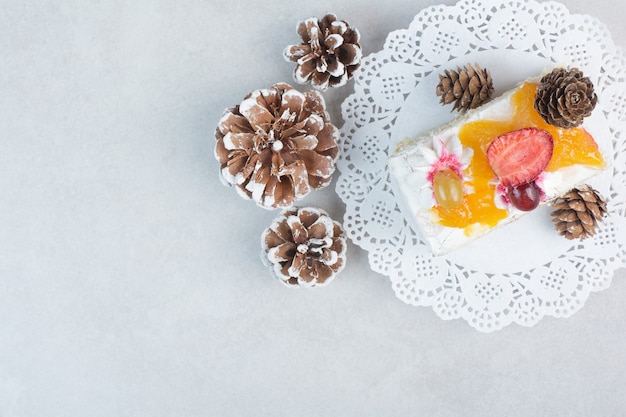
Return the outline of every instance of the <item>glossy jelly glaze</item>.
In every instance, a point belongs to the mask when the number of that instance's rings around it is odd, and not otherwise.
[[[544,171],[553,172],[565,167],[580,164],[600,168],[604,167],[604,160],[593,137],[584,128],[563,129],[546,123],[533,107],[535,92],[537,84],[526,82],[511,97],[513,112],[509,121],[497,121],[483,120],[466,123],[459,129],[459,140],[463,146],[471,147],[474,151],[473,157],[465,172],[467,179],[464,184],[465,194],[462,204],[452,209],[437,206],[433,207],[438,217],[438,223],[447,227],[464,228],[467,235],[471,234],[475,227],[494,227],[508,216],[508,210],[496,206],[495,199],[497,179],[487,160],[486,151],[492,140],[498,136],[511,131],[528,127],[534,127],[548,131],[552,135],[554,146],[552,158]]]

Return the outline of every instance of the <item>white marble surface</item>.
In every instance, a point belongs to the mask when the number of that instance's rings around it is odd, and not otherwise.
[[[408,26],[417,11],[442,0],[388,1],[353,0],[350,5],[324,0],[305,3],[289,1],[223,2],[191,0],[26,2],[7,0],[0,8],[0,417],[41,416],[619,416],[626,411],[626,269],[618,270],[610,289],[591,295],[584,308],[569,319],[547,318],[531,329],[513,325],[493,334],[480,334],[461,321],[441,321],[430,309],[407,306],[395,297],[388,279],[369,270],[366,252],[351,244],[347,268],[329,287],[315,291],[289,290],[272,279],[259,260],[260,233],[277,213],[257,208],[220,183],[213,153],[213,131],[223,109],[239,102],[246,93],[278,81],[291,82],[292,64],[282,61],[282,48],[296,41],[295,22],[332,10],[360,29],[365,54],[381,49],[387,32]],[[570,12],[590,14],[604,21],[617,43],[626,46],[625,11],[620,0],[564,0]],[[304,200],[341,220],[344,208],[332,186]],[[350,92],[349,87],[325,94],[333,118],[340,121],[339,104]]]

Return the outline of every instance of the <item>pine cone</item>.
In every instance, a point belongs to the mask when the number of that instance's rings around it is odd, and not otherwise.
[[[296,62],[296,67],[294,73],[294,81],[303,84],[310,81],[313,87],[322,91],[330,87],[338,87],[346,84],[360,64],[362,53],[359,41],[360,37],[358,30],[342,20],[340,22],[334,14],[330,13],[319,20],[311,18],[299,23],[296,29],[303,42],[298,45],[288,45],[283,54],[287,61]]]
[[[436,88],[436,92],[437,96],[441,96],[440,103],[445,105],[455,102],[452,111],[456,110],[464,113],[468,110],[478,107],[490,99],[494,91],[493,83],[491,75],[487,69],[483,69],[477,64],[474,66],[467,64],[463,70],[458,66],[456,71],[452,70],[445,70],[443,75],[439,74],[439,83]]]
[[[293,208],[284,211],[264,232],[262,236],[262,245],[263,249],[262,258],[265,265],[270,266],[275,276],[288,286],[299,286],[310,287],[328,285],[343,268],[346,260],[346,241],[342,227],[338,222],[332,220],[324,210],[312,208]]]
[[[593,84],[588,77],[583,76],[583,72],[575,68],[568,70],[562,68],[557,68],[542,77],[537,87],[535,96],[534,107],[541,116],[548,123],[563,128],[572,128],[581,125],[584,118],[590,115],[595,107],[597,100]]]
[[[269,209],[291,206],[295,201],[303,198],[313,189],[323,188],[330,183],[335,169],[335,161],[338,153],[337,140],[338,133],[336,127],[330,123],[324,100],[320,93],[312,90],[302,93],[283,83],[278,83],[267,89],[257,90],[247,95],[241,104],[225,110],[216,130],[215,158],[220,162],[221,176],[226,185],[235,186],[243,197],[253,199],[259,206]]]
[[[594,235],[599,222],[607,213],[606,203],[595,189],[589,186],[584,186],[580,188],[574,188],[554,202],[553,207],[557,209],[551,213],[556,230],[563,236],[570,240],[578,238],[583,239]]]

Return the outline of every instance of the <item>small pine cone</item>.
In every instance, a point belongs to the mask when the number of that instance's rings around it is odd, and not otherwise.
[[[441,97],[440,103],[444,105],[454,103],[452,111],[456,110],[463,113],[470,109],[476,108],[488,101],[491,97],[494,91],[493,82],[489,70],[483,69],[477,64],[474,66],[467,64],[463,70],[458,66],[456,71],[452,70],[445,70],[443,75],[439,74],[439,83],[436,88],[436,94]]]
[[[226,185],[235,187],[242,197],[253,200],[260,206],[267,209],[284,208],[292,206],[294,202],[303,198],[313,190],[327,186],[331,181],[338,152],[337,138],[339,133],[331,122],[321,93],[312,90],[302,93],[283,83],[278,83],[267,89],[257,90],[247,95],[239,105],[225,110],[216,130],[215,158],[220,162],[221,178]]]
[[[584,239],[594,235],[599,222],[607,213],[606,203],[596,190],[587,185],[580,188],[574,188],[554,202],[553,206],[556,210],[552,211],[553,221],[556,229],[560,234],[568,239]]]
[[[561,68],[557,68],[542,77],[537,87],[534,103],[534,108],[547,123],[563,128],[572,128],[581,125],[584,118],[591,114],[597,102],[597,96],[594,91],[593,83],[579,70],[575,68],[568,70]]]
[[[273,223],[262,233],[262,259],[265,265],[269,266],[275,276],[288,286],[300,286],[309,287],[328,285],[344,267],[346,259],[346,241],[344,231],[339,223],[331,219],[324,210],[313,208],[292,208],[285,211],[275,219]]]
[[[321,19],[313,18],[300,22],[297,27],[297,32],[302,39],[302,43],[297,45],[290,45],[285,48],[283,55],[287,61],[296,62],[296,67],[294,73],[294,81],[303,84],[310,81],[313,87],[322,91],[330,87],[338,87],[346,84],[360,64],[362,56],[362,51],[359,41],[360,35],[357,29],[349,25],[346,21],[340,20],[330,12]]]

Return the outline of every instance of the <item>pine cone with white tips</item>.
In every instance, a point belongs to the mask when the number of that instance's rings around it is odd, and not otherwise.
[[[221,178],[226,185],[235,186],[243,198],[252,199],[260,206],[267,209],[284,208],[291,206],[314,190],[327,186],[331,181],[338,152],[337,138],[338,132],[335,126],[331,124],[324,100],[320,93],[312,90],[302,93],[283,83],[278,83],[269,88],[255,91],[247,95],[241,104],[225,110],[216,130],[215,158],[220,162]]]
[[[359,42],[360,35],[357,29],[351,26],[345,20],[338,20],[334,14],[329,13],[321,19],[313,18],[300,22],[297,27],[297,31],[303,42],[297,45],[290,45],[285,48],[283,55],[287,61],[295,62],[294,80],[302,84],[310,82],[313,87],[322,91],[330,87],[338,87],[346,84],[360,64],[362,56],[362,50]]]
[[[344,267],[346,259],[346,241],[344,231],[339,223],[332,220],[324,210],[308,207],[287,209],[264,231],[261,242],[263,250],[262,257],[264,264],[270,267],[273,274],[285,284],[291,286],[315,287],[329,284]]]

